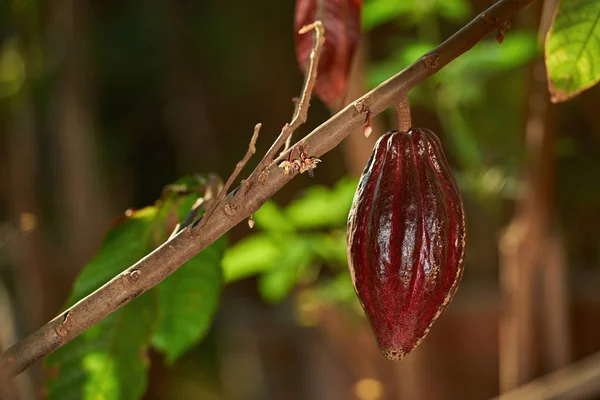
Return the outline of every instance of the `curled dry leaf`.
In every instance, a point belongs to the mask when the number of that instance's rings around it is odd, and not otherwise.
[[[360,16],[362,4],[362,0],[297,0],[296,4],[294,25],[295,29],[295,43],[297,59],[301,70],[305,75],[313,45],[313,34],[299,34],[298,31],[304,26],[312,23],[316,20],[322,21],[325,29],[325,41],[317,70],[317,76],[314,90],[319,98],[331,108],[338,107],[346,89],[349,71],[360,35]]]

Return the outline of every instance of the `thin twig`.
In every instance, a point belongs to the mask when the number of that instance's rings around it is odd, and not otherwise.
[[[232,199],[240,206],[233,214],[226,213],[225,207],[217,207],[204,226],[188,227],[132,266],[43,326],[39,330],[16,344],[0,356],[0,371],[4,366],[12,376],[22,372],[36,361],[65,344],[122,306],[161,282],[187,261],[203,250],[236,225],[251,215],[296,175],[286,173],[275,163],[266,164],[267,156],[262,161],[264,171],[259,170],[264,178],[253,190],[237,191]],[[355,129],[364,124],[364,115],[361,111],[361,105],[367,105],[373,116],[398,103],[412,88],[438,71],[450,62],[471,48],[484,37],[497,28],[495,20],[505,21],[534,0],[500,0],[439,46],[400,72],[336,114],[303,139],[304,148],[310,150],[310,156],[319,157],[334,148]],[[124,284],[124,278],[134,273],[137,279]]]
[[[305,34],[314,29],[315,33],[314,45],[310,57],[310,61],[300,98],[297,101],[292,119],[290,123],[284,126],[279,136],[275,141],[259,164],[248,179],[248,183],[256,181],[265,168],[271,164],[280,148],[285,145],[285,151],[289,149],[292,135],[296,129],[306,122],[312,94],[315,84],[317,76],[317,68],[325,39],[324,35],[325,33],[323,25],[321,21],[315,21],[314,23],[305,26],[299,30],[299,34]],[[246,188],[251,186],[247,184]]]
[[[200,210],[204,210],[207,211],[212,205],[216,197],[215,194],[222,190],[223,184],[220,178],[215,174],[210,174],[206,182],[202,187],[204,192],[203,197],[198,198],[192,207],[186,218],[182,222],[177,224],[167,241],[171,240],[179,232],[196,221]]]
[[[306,121],[308,109],[310,105],[310,101],[315,84],[318,72],[318,65],[325,39],[325,31],[322,22],[317,20],[313,23],[302,27],[299,31],[300,34],[305,34],[314,29],[315,33],[313,48],[311,51],[310,61],[300,98],[297,100],[293,118],[289,127],[290,131],[285,140],[284,152],[290,148],[292,136],[295,130]],[[278,151],[278,148],[273,151]]]
[[[217,197],[217,203],[221,202],[225,196],[232,184],[248,161],[252,155],[256,153],[256,143],[262,123],[258,123],[254,128],[254,132],[252,137],[247,151],[244,157],[241,161],[237,163],[236,168],[226,182],[221,191]]]
[[[258,122],[255,126],[252,138],[251,139],[246,153],[240,162],[236,163],[236,167],[220,191],[215,200],[208,208],[200,224],[199,230],[204,226],[213,214],[215,209],[220,206],[228,191],[234,181],[247,163],[251,156],[256,153],[256,143],[262,124]]]

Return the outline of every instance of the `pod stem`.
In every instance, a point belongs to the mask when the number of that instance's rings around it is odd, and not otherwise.
[[[409,103],[408,96],[405,96],[400,102],[395,105],[397,111],[398,119],[398,127],[399,131],[404,132],[408,132],[412,126],[410,105]]]

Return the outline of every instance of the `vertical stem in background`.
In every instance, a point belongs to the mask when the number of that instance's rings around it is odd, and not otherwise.
[[[567,264],[565,253],[563,237],[559,232],[549,233],[546,243],[546,248],[544,262],[543,294],[544,298],[543,307],[546,338],[546,354],[547,366],[551,371],[556,370],[569,364],[572,358],[569,313],[569,299],[568,280],[566,268]],[[555,10],[558,5],[559,0],[545,0],[542,10],[539,41],[544,41],[552,23]],[[552,120],[552,129],[556,132],[556,116]],[[557,110],[551,105],[550,113],[555,116]]]
[[[22,215],[33,214],[36,218],[40,218],[40,207],[38,203],[37,190],[39,172],[33,107],[27,84],[20,91],[15,97],[11,113],[12,117],[7,130],[8,135],[8,172],[10,212],[11,218],[18,227]],[[48,316],[44,309],[44,305],[48,298],[43,282],[43,270],[48,267],[48,258],[44,255],[42,239],[38,228],[33,230],[29,235],[21,235],[8,247],[11,251],[11,259],[15,266],[16,278],[19,283],[18,287],[20,300],[27,311],[27,326],[35,327],[42,323]]]
[[[18,340],[17,327],[22,326],[27,332],[41,324],[55,312],[55,308],[49,310],[48,305],[52,303],[53,267],[53,259],[48,252],[38,221],[42,218],[39,197],[41,184],[39,177],[40,173],[38,139],[32,90],[30,83],[31,67],[37,60],[31,50],[39,41],[37,34],[40,29],[36,5],[32,4],[23,7],[11,2],[10,16],[18,43],[17,50],[24,61],[25,79],[17,93],[7,101],[9,109],[6,130],[6,169],[0,177],[7,181],[7,195],[10,219],[16,230],[22,233],[26,230],[28,234],[20,234],[2,250],[7,250],[13,267],[13,274],[16,285],[18,306],[13,307],[22,310],[24,315],[17,322],[12,318],[10,299],[0,281],[0,327],[0,347],[4,350]],[[40,376],[38,368],[26,372],[24,377],[16,381],[15,389],[20,398],[26,399],[33,398],[36,384]],[[0,381],[0,398],[2,398],[2,385]],[[29,227],[25,227],[23,222],[26,218]]]
[[[535,275],[543,261],[543,254],[548,243],[548,230],[551,225],[552,198],[554,179],[554,166],[556,123],[556,113],[549,101],[544,63],[540,58],[532,67],[530,80],[529,107],[525,143],[528,156],[525,179],[527,192],[518,205],[516,214],[499,242],[500,259],[501,288],[506,302],[503,316],[500,322],[500,393],[504,392],[530,380],[534,374],[534,301]],[[558,318],[545,316],[552,320],[553,328],[564,332],[567,327],[557,325],[566,323],[566,306],[557,306],[555,299],[551,308],[544,304],[549,314],[560,314]],[[552,12],[556,6],[557,0],[545,0],[543,18],[540,24],[540,38],[544,39],[550,25]],[[569,343],[564,342],[569,337],[563,333],[546,332],[552,343],[559,346],[561,354],[568,354]],[[555,281],[558,274],[554,273],[552,281],[554,288],[565,283]]]
[[[0,352],[4,351],[18,341],[17,334],[14,310],[9,294],[0,280]],[[6,377],[0,379],[0,399],[19,399],[26,400],[35,398],[33,386],[31,379],[30,374],[24,374],[12,380]],[[5,378],[8,381],[1,381]]]
[[[221,171],[222,155],[216,139],[214,130],[211,126],[202,84],[202,74],[189,60],[189,56],[198,50],[192,47],[185,30],[186,26],[190,26],[190,19],[185,17],[189,14],[190,5],[186,2],[166,1],[162,3],[166,10],[166,20],[167,28],[163,36],[164,50],[164,61],[166,74],[164,88],[165,113],[164,117],[169,136],[176,149],[176,160],[178,164],[178,173],[191,173],[201,170]]]
[[[546,353],[546,366],[549,371],[557,370],[569,364],[571,360],[571,339],[569,317],[569,295],[564,244],[563,239],[558,233],[554,233],[547,239],[545,253],[543,275],[543,312]]]
[[[85,47],[87,19],[84,10],[88,5],[86,1],[62,0],[53,3],[50,25],[50,29],[61,43],[55,47],[64,50],[63,63],[60,76],[54,92],[54,120],[57,136],[59,176],[62,193],[58,203],[61,207],[60,219],[64,224],[64,265],[71,268],[79,268],[89,259],[100,240],[110,216],[110,208],[105,186],[100,178],[93,126],[92,107],[90,103],[89,64],[86,60]]]

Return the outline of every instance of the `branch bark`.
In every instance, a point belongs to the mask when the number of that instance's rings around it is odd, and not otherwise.
[[[0,369],[5,368],[9,374],[15,376],[44,356],[67,343],[75,337],[133,299],[161,282],[184,263],[204,249],[226,232],[256,211],[271,197],[293,178],[294,174],[286,174],[278,165],[277,159],[267,165],[262,162],[251,175],[260,179],[249,179],[247,190],[234,190],[211,215],[204,224],[186,228],[177,235],[97,290],[43,326],[36,332],[13,346],[0,357]],[[346,107],[312,132],[302,140],[303,148],[310,156],[319,157],[336,147],[351,131],[364,123],[364,112],[368,109],[374,116],[401,101],[413,87],[438,71],[450,62],[471,48],[487,34],[497,29],[499,23],[506,21],[533,0],[500,0],[436,48],[399,73]],[[289,149],[278,158],[285,159],[289,156]],[[269,160],[270,151],[263,161]]]
[[[600,353],[596,353],[582,360],[576,362],[555,372],[530,382],[522,386],[518,387],[495,398],[497,400],[518,400],[522,399],[537,400],[553,399],[554,400],[562,400],[589,399],[596,398],[600,392]]]

